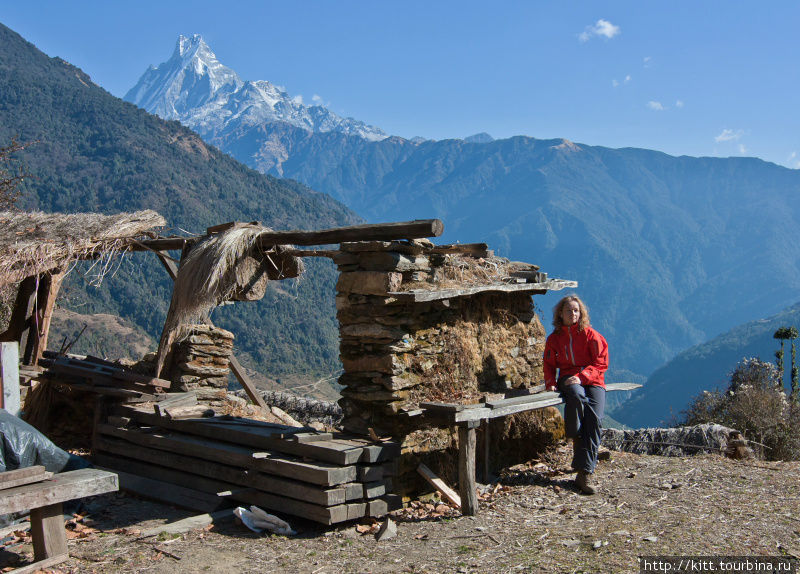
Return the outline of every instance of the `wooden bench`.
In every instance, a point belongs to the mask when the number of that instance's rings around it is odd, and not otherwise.
[[[83,469],[54,475],[45,471],[43,466],[36,466],[0,473],[0,515],[21,511],[30,510],[31,533],[34,550],[34,563],[17,569],[13,572],[21,574],[29,573],[58,564],[68,559],[67,541],[63,515],[62,502],[118,490],[118,478],[115,473],[94,469]]]
[[[483,421],[516,413],[562,404],[563,400],[558,392],[538,392],[543,386],[530,389],[530,392],[523,395],[475,404],[446,403],[430,402],[420,404],[420,410],[414,413],[438,424],[449,426],[457,426],[459,439],[459,492],[461,500],[461,507],[463,515],[476,515],[478,506],[475,472],[476,446],[476,430]],[[635,383],[610,383],[606,385],[606,391],[630,391],[642,386]],[[488,433],[488,424],[485,431]]]

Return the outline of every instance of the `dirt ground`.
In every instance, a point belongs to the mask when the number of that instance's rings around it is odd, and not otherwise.
[[[800,462],[733,461],[714,455],[673,458],[614,453],[611,461],[601,462],[597,474],[602,491],[593,497],[579,494],[571,483],[574,475],[561,472],[567,456],[566,447],[548,458],[510,469],[495,483],[486,486],[477,517],[462,517],[454,510],[442,513],[443,506],[416,504],[417,508],[396,513],[397,536],[377,542],[367,523],[352,523],[327,528],[285,516],[298,534],[290,537],[254,534],[232,519],[179,535],[142,536],[144,531],[192,514],[118,493],[97,497],[84,504],[77,523],[71,525],[70,559],[53,571],[66,573],[289,572],[337,574],[355,572],[639,572],[638,555],[742,556],[800,556]],[[10,536],[0,557],[28,561],[33,558],[29,538]]]

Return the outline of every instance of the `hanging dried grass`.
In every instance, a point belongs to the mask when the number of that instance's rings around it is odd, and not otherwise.
[[[162,374],[173,344],[183,339],[188,334],[189,326],[207,320],[211,310],[239,293],[249,279],[240,273],[240,268],[253,259],[260,261],[265,275],[270,279],[297,277],[303,270],[302,260],[285,253],[286,247],[274,246],[265,250],[256,245],[259,235],[271,229],[251,224],[236,226],[222,232],[210,235],[195,245],[181,263],[175,283],[171,302],[159,347],[157,373]]]

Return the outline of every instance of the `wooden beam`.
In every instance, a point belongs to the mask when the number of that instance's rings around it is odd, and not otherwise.
[[[459,488],[462,505],[462,514],[469,516],[473,516],[477,514],[478,506],[475,473],[475,463],[476,437],[475,424],[467,423],[458,426],[459,446]]]
[[[46,349],[49,335],[49,330],[55,303],[63,279],[65,274],[59,270],[53,270],[44,276],[40,284],[39,288],[35,326],[36,327],[31,356],[26,362],[28,364],[37,364]]]
[[[444,498],[460,509],[462,504],[461,497],[440,478],[423,463],[420,463],[417,469],[418,473],[430,484],[441,493]]]
[[[0,514],[4,514],[37,508],[46,505],[118,490],[118,480],[116,474],[87,468],[58,474],[48,480],[38,483],[6,489],[0,493]]]
[[[519,292],[532,292],[537,295],[552,291],[578,287],[578,282],[558,279],[551,279],[541,283],[519,283],[511,284],[498,282],[479,286],[456,289],[419,290],[412,290],[400,292],[389,292],[388,295],[401,301],[416,302],[427,302],[474,295],[486,292],[502,292],[506,293]]]
[[[236,357],[231,353],[229,360],[230,367],[233,373],[239,381],[249,398],[257,405],[263,409],[268,411],[269,407],[265,402],[262,396],[257,390]]]
[[[174,281],[177,279],[178,270],[178,266],[173,259],[168,256],[163,250],[154,250],[155,255],[156,255],[164,267],[171,279]]]
[[[322,245],[354,241],[374,241],[436,237],[441,235],[444,228],[443,223],[437,219],[428,219],[403,222],[368,224],[313,231],[274,231],[261,234],[258,239],[258,244],[263,247],[279,244],[310,245]]]
[[[395,239],[408,239],[437,237],[442,234],[444,226],[441,220],[435,219],[359,225],[312,231],[292,230],[267,232],[260,235],[258,242],[261,246],[283,245],[287,244],[302,245],[322,245],[354,241],[389,241]],[[131,246],[130,250],[136,251],[153,250],[157,251],[182,249],[187,241],[193,241],[197,239],[176,237],[142,241]]]
[[[38,465],[19,469],[10,470],[0,473],[0,495],[6,489],[24,485],[43,481],[52,477],[54,473],[46,471],[44,466]]]

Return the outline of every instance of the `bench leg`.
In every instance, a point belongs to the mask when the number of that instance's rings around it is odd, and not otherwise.
[[[469,423],[458,426],[459,448],[459,488],[462,505],[462,515],[473,516],[477,514],[478,505],[476,488],[475,467],[476,435],[475,424]]]
[[[34,560],[38,561],[68,554],[66,533],[61,502],[31,510],[30,518],[31,524],[31,533],[34,550]]]

